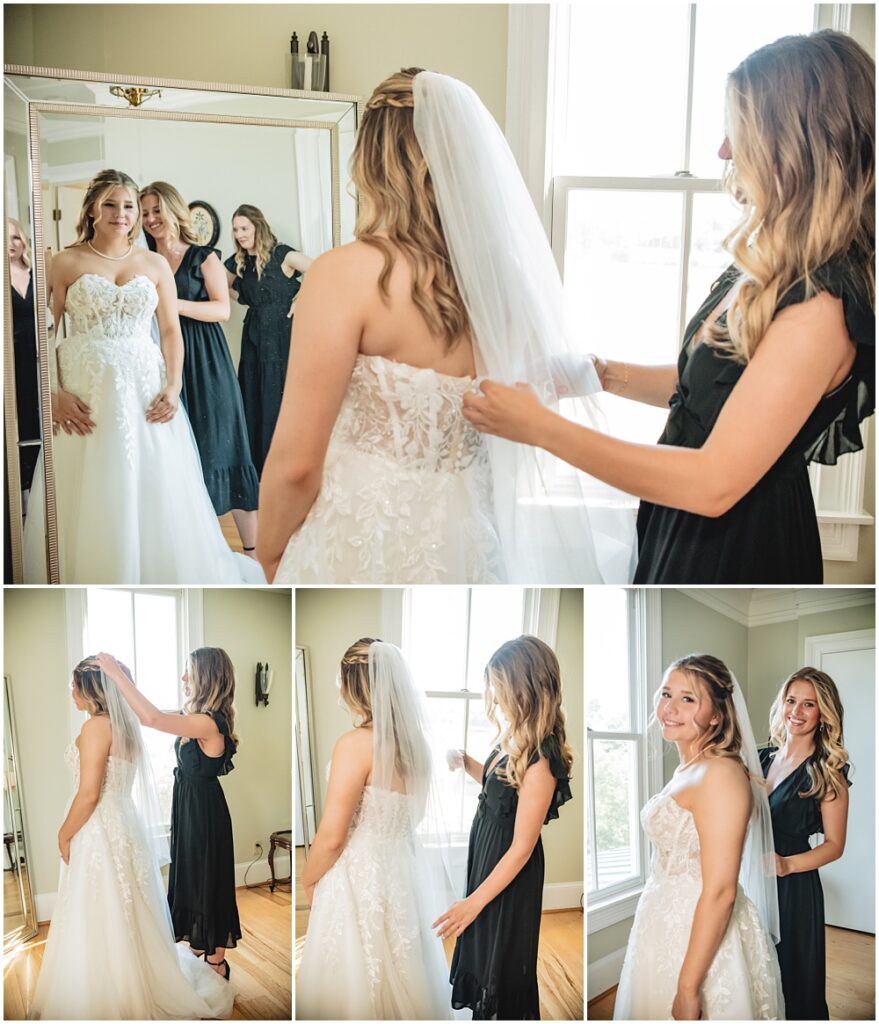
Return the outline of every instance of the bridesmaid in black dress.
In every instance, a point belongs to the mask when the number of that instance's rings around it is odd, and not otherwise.
[[[259,481],[251,459],[243,406],[232,361],[220,322],[229,318],[229,301],[218,250],[198,244],[191,227],[188,207],[179,192],[170,184],[159,181],[146,186],[140,194],[143,223],[151,247],[165,257],[174,274],[178,297],[178,308],[185,352],[181,397],[198,447],[205,483],[218,517],[231,510],[246,554],[255,549]]]
[[[770,791],[769,799],[775,841],[781,940],[777,947],[788,1020],[828,1020],[829,1016],[825,993],[825,927],[823,893],[818,868],[841,857],[844,852],[848,809],[848,756],[843,744],[843,710],[836,687],[830,676],[807,666],[789,676],[772,707],[770,724],[773,746],[761,752],[761,761]],[[822,832],[823,842],[811,850],[808,837]]]
[[[232,221],[236,252],[225,263],[230,292],[239,303],[249,307],[244,320],[238,374],[250,438],[252,456],[257,472],[261,474],[278,418],[290,351],[293,308],[301,283],[301,277],[311,264],[311,258],[278,241],[261,211],[255,206],[243,204],[235,211]]]
[[[106,676],[114,682],[143,725],[177,736],[171,823],[171,856],[168,897],[176,941],[186,940],[195,954],[203,957],[228,981],[232,969],[225,958],[225,950],[237,946],[241,933],[235,894],[234,854],[231,818],[218,778],[234,770],[232,759],[239,744],[234,732],[234,668],[226,652],[219,648],[203,647],[192,652],[183,678],[186,703],[181,713],[164,713],[151,704],[129,679],[112,656],[102,652],[97,659]]]
[[[469,840],[466,898],[457,902],[434,923],[440,937],[457,937],[451,968],[452,1007],[472,1009],[474,1019],[540,1019],[537,962],[544,876],[544,859],[540,827],[559,816],[559,808],[571,798],[569,783],[572,755],[566,744],[559,664],[554,652],[536,637],[522,636],[503,645],[491,658],[486,669],[486,686],[494,702],[490,716],[495,724],[495,709],[499,707],[510,727],[484,766],[462,751],[464,770],[483,785]],[[538,727],[547,731],[537,736]]]
[[[34,288],[29,246],[21,226],[17,220],[9,218],[7,222],[9,271],[10,275],[17,416],[18,420],[19,460],[22,492],[30,489],[40,450],[41,437],[38,358],[36,332]],[[36,442],[27,445],[20,442]]]
[[[543,407],[532,392],[484,382],[484,397],[465,396],[465,415],[481,430],[542,447],[575,467],[642,499],[638,520],[639,559],[634,582],[653,584],[819,584],[824,576],[817,520],[807,472],[809,461],[833,465],[840,456],[863,448],[859,425],[875,405],[874,220],[874,61],[844,33],[826,31],[781,39],[749,56],[730,76],[727,97],[728,134],[717,155],[731,162],[730,189],[742,206],[742,220],[724,244],[736,261],[720,278],[687,328],[677,366],[636,366],[592,357],[603,389],[636,401],[671,409],[658,445],[635,445],[578,426]]]

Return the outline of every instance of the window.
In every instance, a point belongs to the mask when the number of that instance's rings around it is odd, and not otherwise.
[[[178,591],[87,588],[85,592],[82,629],[83,656],[107,650],[130,668],[139,688],[152,703],[163,710],[177,710],[182,706],[181,673],[188,652],[184,595]],[[143,734],[151,760],[164,822],[169,823],[175,761],[174,736],[145,728]]]
[[[646,877],[648,847],[640,827],[639,814],[646,800],[661,787],[661,746],[658,736],[646,729],[652,709],[652,695],[659,683],[660,655],[659,592],[606,587],[586,589],[584,597],[587,748],[587,843],[586,886],[590,931],[626,917]]]
[[[444,755],[448,749],[465,749],[479,761],[488,756],[496,730],[485,715],[483,670],[492,653],[504,642],[526,631],[540,634],[549,642],[545,627],[537,620],[550,618],[545,613],[557,591],[536,591],[504,586],[466,588],[425,586],[411,589],[405,592],[403,620],[403,649],[412,668],[414,679],[425,694],[436,754],[435,768],[449,830],[458,841],[466,840],[475,813],[480,786],[463,771],[449,772]],[[543,603],[541,616],[538,604]]]

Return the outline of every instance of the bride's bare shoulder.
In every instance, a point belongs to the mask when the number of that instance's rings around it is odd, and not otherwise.
[[[106,714],[92,716],[83,724],[77,742],[81,749],[85,745],[98,747],[106,745],[108,749],[112,741],[112,731],[109,718]]]
[[[747,774],[740,758],[728,756],[706,758],[699,788],[703,799],[713,800],[718,799],[750,799],[750,787]]]

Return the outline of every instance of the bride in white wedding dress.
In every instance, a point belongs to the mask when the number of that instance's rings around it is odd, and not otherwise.
[[[382,82],[366,105],[350,168],[360,202],[354,242],[331,250],[313,262],[297,300],[290,362],[282,406],[262,479],[257,553],[269,579],[285,583],[549,583],[626,582],[632,571],[633,517],[604,485],[572,473],[562,480],[548,459],[533,449],[480,435],[462,416],[462,400],[486,374],[530,382],[547,401],[579,402],[583,419],[600,429],[601,417],[591,398],[572,398],[600,389],[590,359],[575,354],[564,331],[562,287],[547,239],[503,134],[473,91],[453,78],[409,68]]]
[[[204,484],[201,465],[185,411],[179,407],[183,352],[173,278],[164,258],[132,244],[141,224],[136,184],[124,173],[107,170],[89,183],[79,223],[80,242],[55,256],[50,273],[56,324],[58,383],[51,402],[57,432],[53,444],[58,517],[59,570],[61,583],[193,584],[265,582],[255,561],[233,553],[224,538]],[[46,582],[45,496],[41,461],[35,476],[24,539],[25,582]],[[155,312],[160,329],[161,349],[151,338],[151,325]],[[68,336],[61,338],[58,329],[63,313],[67,315]]]
[[[450,895],[436,834],[427,851],[417,834],[427,821],[437,823],[433,811],[431,752],[425,738],[423,712],[402,653],[393,645],[364,637],[349,648],[342,659],[340,675],[341,698],[361,722],[358,727],[340,737],[334,749],[324,811],[301,880],[312,908],[296,988],[296,1019],[329,1020],[423,1020],[452,1019],[451,989],[443,946],[430,927]]]
[[[62,863],[58,892],[29,1018],[33,1019],[98,1020],[127,1020],[229,1018],[234,998],[230,985],[202,960],[176,944],[154,844],[154,819],[144,817],[152,783],[137,719],[92,659],[86,659],[73,670],[72,695],[77,708],[91,716],[66,754],[77,787],[58,837]]]
[[[779,965],[773,943],[778,941],[778,910],[771,822],[757,751],[740,688],[723,663],[709,655],[691,655],[671,663],[657,697],[655,714],[666,740],[677,743],[681,762],[669,784],[643,807],[640,821],[654,848],[650,876],[639,899],[615,1001],[615,1020],[784,1020],[784,1006]]]

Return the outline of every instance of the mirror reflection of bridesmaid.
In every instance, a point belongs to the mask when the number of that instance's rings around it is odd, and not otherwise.
[[[253,462],[260,476],[270,446],[278,416],[289,357],[293,308],[303,274],[313,262],[311,258],[278,241],[262,212],[255,206],[243,203],[233,214],[232,225],[236,253],[225,261],[230,294],[240,303],[249,307],[244,322],[238,371],[250,439]]]
[[[252,554],[255,547],[259,481],[251,457],[242,399],[221,322],[229,319],[230,305],[219,252],[209,246],[200,246],[191,227],[189,209],[178,190],[166,182],[156,181],[141,190],[140,199],[144,227],[150,247],[166,258],[174,275],[184,347],[182,402],[188,414],[201,460],[205,484],[218,517],[231,510],[245,553]]]
[[[27,238],[20,223],[12,218],[7,218],[8,258],[11,292],[15,378],[21,484],[23,494],[29,492],[39,454],[41,433],[40,426],[39,377],[31,253]],[[28,445],[20,442],[37,442]]]
[[[781,940],[777,947],[785,1002],[785,1015],[787,1020],[829,1020],[825,991],[825,924],[823,890],[817,869],[841,857],[845,848],[849,800],[848,757],[843,738],[843,709],[836,685],[826,673],[806,666],[793,673],[784,683],[770,711],[771,747],[760,752],[763,770],[767,780],[775,843]],[[824,840],[813,849],[808,837],[821,832]]]

